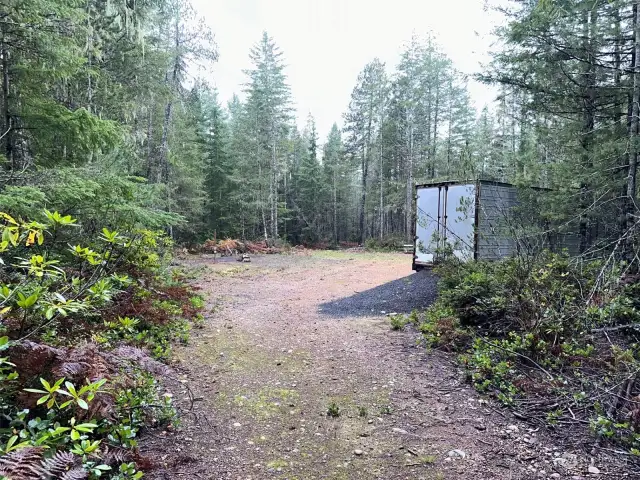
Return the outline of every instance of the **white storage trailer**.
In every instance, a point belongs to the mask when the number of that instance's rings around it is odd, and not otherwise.
[[[509,256],[516,252],[517,246],[515,239],[506,233],[505,224],[513,207],[518,204],[518,189],[512,185],[488,181],[476,182],[448,182],[433,184],[417,185],[415,198],[416,214],[413,270],[419,270],[431,265],[447,253],[452,254],[463,260],[483,259],[494,260]]]

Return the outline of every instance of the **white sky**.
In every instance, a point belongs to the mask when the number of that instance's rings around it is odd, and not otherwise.
[[[341,126],[357,76],[367,62],[378,56],[386,64],[389,72],[395,69],[403,43],[409,40],[414,32],[419,35],[433,32],[445,53],[451,58],[458,69],[466,73],[473,73],[479,70],[480,63],[488,60],[487,54],[492,42],[491,31],[499,20],[498,14],[484,9],[486,0],[216,0],[192,0],[197,9],[214,31],[221,58],[204,77],[218,88],[221,101],[225,103],[235,93],[241,94],[242,85],[246,80],[242,70],[250,67],[249,50],[260,38],[265,29],[284,53],[286,69],[301,128],[305,123],[309,111],[315,118],[322,143],[334,122]],[[492,102],[494,91],[471,80],[468,88],[477,108]]]

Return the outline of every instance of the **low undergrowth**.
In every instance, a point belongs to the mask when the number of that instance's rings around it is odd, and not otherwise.
[[[533,258],[516,258],[493,263],[445,263],[436,270],[440,279],[440,295],[437,302],[419,316],[419,327],[429,347],[458,352],[468,380],[479,391],[492,396],[511,408],[516,416],[561,432],[576,432],[587,429],[595,435],[600,446],[625,450],[632,455],[640,455],[640,286],[638,278],[597,262],[577,263],[562,255],[545,253]]]
[[[23,221],[0,212],[0,424],[0,477],[15,480],[43,478],[58,479],[138,479],[150,462],[137,453],[137,439],[144,428],[175,423],[177,416],[169,394],[165,394],[157,378],[172,373],[166,362],[170,361],[172,342],[187,342],[191,326],[201,324],[204,301],[186,285],[180,272],[169,269],[171,242],[161,233],[145,230],[123,233],[106,229],[94,238],[87,238],[72,217],[46,211],[38,220]]]
[[[399,248],[401,248],[404,243],[404,238],[400,236],[389,236],[381,239],[379,238],[370,238],[366,240],[365,244],[365,248],[367,251],[382,252],[397,252]]]

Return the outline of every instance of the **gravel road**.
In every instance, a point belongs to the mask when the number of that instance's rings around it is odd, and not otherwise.
[[[517,420],[461,382],[461,374],[446,354],[426,351],[414,330],[391,332],[385,312],[406,312],[428,305],[435,297],[435,279],[427,272],[413,275],[407,255],[353,254],[342,252],[314,252],[305,254],[257,257],[250,263],[214,262],[210,258],[194,257],[185,262],[200,271],[198,283],[207,299],[206,326],[195,334],[190,344],[176,349],[176,374],[166,381],[182,414],[181,426],[142,439],[141,452],[155,467],[144,477],[159,480],[191,479],[240,480],[285,479],[292,480],[451,479],[462,480],[580,478],[587,476],[591,460],[605,471],[600,459],[563,445],[555,445],[546,433]],[[608,478],[622,478],[608,470]]]

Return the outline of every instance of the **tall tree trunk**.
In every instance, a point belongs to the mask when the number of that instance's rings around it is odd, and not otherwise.
[[[288,208],[288,177],[289,173],[288,166],[288,162],[285,161],[284,173],[283,178],[284,186],[283,184],[284,190],[284,211],[286,212]],[[287,231],[288,223],[286,217],[283,222],[283,227],[284,231],[283,236],[286,242],[288,235],[288,229]]]
[[[157,183],[168,182],[169,176],[169,160],[168,134],[172,119],[173,97],[166,104],[163,124],[163,128],[160,147],[159,162],[156,179]],[[166,76],[166,80],[170,88],[171,94],[177,94],[178,88],[178,74],[180,67],[180,34],[179,27],[180,17],[176,14],[175,22],[174,41],[175,53],[173,67],[171,77]]]
[[[433,132],[431,150],[431,178],[435,178],[435,172],[436,158],[437,146],[438,124],[438,120],[440,97],[440,88],[439,75],[436,75],[436,93],[434,115],[433,128]]]
[[[452,145],[452,136],[453,114],[453,94],[452,79],[449,75],[449,90],[448,113],[447,117],[448,125],[447,145],[446,162],[447,165],[446,170],[446,176],[448,181],[450,174],[450,165]]]
[[[413,121],[409,127],[408,144],[408,160],[407,177],[406,192],[405,215],[405,235],[407,240],[411,242],[411,236],[413,229],[413,195],[414,189],[413,185],[414,181],[413,176],[413,170],[414,142]]]
[[[631,117],[629,132],[629,166],[627,182],[628,214],[628,221],[627,228],[631,227],[634,217],[633,213],[637,210],[637,185],[636,178],[637,172],[639,143],[640,89],[640,17],[640,0],[635,0],[633,6],[633,48],[634,52],[633,75],[633,89],[632,94]]]
[[[268,229],[266,217],[264,197],[262,190],[263,188],[262,181],[258,184],[260,185],[258,193],[258,202],[260,206],[260,209],[263,227],[263,232],[266,243],[269,237],[268,234]],[[262,166],[258,157],[258,163],[257,161],[258,169],[258,173],[259,177],[258,178],[262,180]],[[258,145],[256,149],[256,155],[259,148]]]
[[[426,148],[421,148],[421,153],[426,149],[427,164],[427,172],[430,178],[433,178],[434,174],[434,161],[431,157],[431,149],[432,121],[432,89],[431,80],[429,80],[428,95],[427,93],[428,102],[427,106],[426,143]]]
[[[6,158],[12,170],[16,168],[13,152],[13,146],[12,123],[9,103],[10,99],[10,95],[9,91],[10,87],[9,58],[9,50],[3,33],[2,38],[2,42],[0,46],[0,51],[2,66],[2,108],[3,128],[1,134],[4,138],[4,147]]]
[[[360,237],[360,242],[363,246],[365,241],[366,236],[365,225],[365,218],[366,214],[365,210],[366,206],[366,190],[368,170],[367,152],[367,148],[363,145],[363,150],[361,162],[362,173],[361,180],[361,184],[360,213],[359,225]]]
[[[622,59],[621,52],[624,42],[622,34],[620,8],[618,5],[612,5],[613,10],[612,15],[614,19],[614,74],[615,104],[613,118],[613,131],[615,138],[623,138],[625,133],[629,133],[626,116],[623,112],[623,107],[627,102],[627,107],[631,109],[633,102],[628,97],[622,86]],[[620,145],[617,142],[614,147],[619,169],[615,177],[622,176],[625,182],[620,182],[621,195],[620,210],[618,222],[619,236],[622,237],[627,229],[627,190],[628,160]],[[632,67],[635,65],[635,55],[632,55],[631,63]]]
[[[147,145],[147,169],[146,167],[147,173],[146,177],[150,180],[153,172],[153,99],[150,99],[147,114],[147,131],[146,135]]]
[[[277,209],[276,164],[276,150],[275,137],[272,142],[270,177],[270,186],[269,199],[270,211],[271,231],[271,235],[274,240],[278,235],[277,220]]]
[[[169,177],[168,144],[168,131],[169,131],[172,114],[173,101],[169,101],[166,106],[163,122],[163,128],[160,147],[159,163],[155,178],[156,183],[167,182]]]
[[[91,20],[90,2],[87,0],[86,4],[87,26],[87,73],[87,104],[89,113],[93,113],[93,90],[91,70],[92,66],[93,35]]]
[[[338,243],[338,235],[337,212],[337,165],[333,165],[333,225],[333,232],[334,244],[337,245]]]
[[[580,200],[581,214],[579,230],[580,236],[580,253],[584,253],[590,244],[590,214],[586,211],[589,207],[593,194],[590,187],[591,183],[589,174],[592,168],[592,137],[595,124],[595,102],[596,98],[595,85],[595,58],[594,54],[597,19],[597,11],[594,9],[583,13],[583,23],[584,41],[583,46],[587,55],[585,64],[583,93],[580,101],[584,102],[583,109],[583,120],[581,140],[581,168],[583,177],[580,187]]]
[[[382,239],[384,235],[384,206],[383,187],[384,183],[383,168],[383,140],[384,139],[380,138],[379,155],[379,177],[380,187],[379,220],[379,238]],[[380,123],[382,126],[382,118]]]

